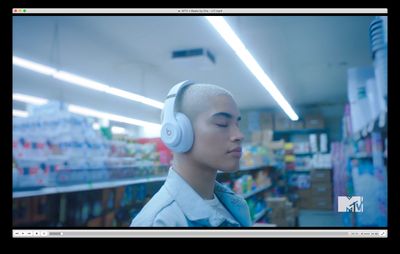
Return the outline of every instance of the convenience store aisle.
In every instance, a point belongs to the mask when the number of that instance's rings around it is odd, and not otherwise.
[[[13,18],[13,227],[128,227],[131,221],[162,185],[173,156],[160,139],[160,113],[167,93],[173,84],[186,79],[219,85],[231,92],[237,102],[241,117],[240,128],[245,137],[241,145],[241,170],[231,174],[218,174],[217,180],[240,195],[247,201],[254,224],[274,227],[387,226],[387,147],[386,102],[387,91],[385,26],[387,19],[371,15],[339,16],[228,16],[227,22],[235,25],[248,48],[254,49],[256,59],[260,59],[277,87],[286,96],[298,117],[284,114],[280,107],[243,67],[235,62],[234,51],[224,50],[224,44],[203,17],[155,16],[73,16],[19,16]],[[337,213],[339,196],[355,196],[361,206],[364,197],[364,213],[346,209],[347,215]],[[181,31],[194,31],[192,37]],[[207,44],[198,44],[208,37]],[[166,55],[172,55],[169,63]]]

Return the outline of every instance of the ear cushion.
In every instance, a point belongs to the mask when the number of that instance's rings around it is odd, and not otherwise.
[[[192,125],[189,119],[185,114],[177,112],[176,115],[176,119],[177,123],[181,130],[181,140],[173,150],[174,151],[179,153],[183,153],[189,151],[193,144],[194,139],[194,135]]]
[[[176,122],[165,122],[167,123],[163,123],[161,130],[161,138],[165,145],[171,149],[172,150],[179,144],[181,139],[182,134],[180,128]]]

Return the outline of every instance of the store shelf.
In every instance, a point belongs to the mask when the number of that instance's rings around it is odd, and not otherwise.
[[[274,167],[277,165],[273,164],[269,164],[271,165],[266,165],[250,166],[245,166],[240,168],[239,171],[247,171],[258,170],[270,167]],[[220,174],[225,174],[227,173],[219,170],[217,173]],[[229,173],[231,173],[230,171]]]
[[[273,164],[269,164],[271,165],[264,165],[252,166],[242,167],[241,166],[240,171],[247,171],[256,170],[269,167],[274,167],[277,165]]]
[[[290,173],[310,173],[311,171],[311,169],[300,169],[298,170],[288,170],[285,172]]]
[[[137,179],[123,180],[109,181],[105,182],[89,183],[72,185],[66,186],[50,187],[46,187],[38,190],[26,191],[13,191],[13,198],[19,198],[36,196],[53,194],[73,192],[82,191],[86,191],[99,189],[112,188],[123,186],[138,184],[144,183],[164,181],[166,180],[166,176],[159,177],[153,177]]]
[[[274,134],[280,135],[289,134],[303,134],[318,133],[325,132],[328,130],[324,128],[320,129],[308,129],[290,130],[276,130],[275,129]]]
[[[243,194],[240,195],[244,198],[245,198],[245,199],[250,197],[261,192],[266,190],[270,188],[272,188],[272,184],[269,184],[262,186],[250,192]]]
[[[316,153],[309,152],[305,153],[295,153],[292,155],[299,156],[313,156],[314,154],[318,154]]]
[[[351,155],[350,158],[355,159],[370,159],[374,158],[372,156],[372,154],[362,153],[356,153],[358,154]]]

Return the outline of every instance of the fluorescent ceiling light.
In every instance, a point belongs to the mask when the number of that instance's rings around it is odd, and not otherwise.
[[[40,64],[24,59],[19,57],[13,56],[13,64],[30,70],[43,74],[47,75],[51,75],[55,73],[56,73],[57,70],[53,68]]]
[[[251,72],[263,86],[270,94],[278,104],[290,118],[291,120],[295,121],[299,119],[298,115],[295,112],[291,106],[280,92],[272,81],[268,76],[263,70],[236,34],[223,17],[217,16],[209,16],[205,17],[213,26],[228,44],[235,52],[242,61]]]
[[[126,123],[132,125],[139,126],[153,130],[161,131],[161,125],[154,123],[136,119],[118,115],[98,111],[88,108],[70,104],[68,105],[68,109],[70,112],[82,115],[94,117],[105,120],[109,121],[109,120]],[[26,103],[35,104],[47,102],[49,100],[42,98],[23,94],[15,93],[13,95],[13,100],[17,100],[22,101]],[[26,117],[29,115],[26,111],[17,110],[13,110],[13,115],[17,116]],[[97,122],[92,125],[93,128],[100,128],[100,126]]]
[[[28,117],[29,113],[28,115],[28,112],[20,110],[13,109],[13,116],[18,117]]]
[[[87,88],[98,91],[105,92],[108,88],[110,86],[95,81],[78,76],[71,73],[66,72],[62,71],[59,71],[52,76],[55,78],[64,81]]]
[[[76,85],[95,90],[103,92],[130,100],[142,103],[162,110],[164,104],[161,102],[152,99],[117,88],[86,78],[67,72],[60,70],[47,66],[33,62],[19,57],[13,56],[13,64],[21,67],[26,68],[39,73],[50,75],[54,78]]]
[[[108,87],[105,92],[110,94],[125,98],[131,100],[141,102],[141,103],[161,109],[162,109],[164,104],[163,103],[146,97],[129,92],[116,88],[112,87]]]
[[[141,126],[147,128],[157,128],[161,129],[161,125],[159,124],[154,123],[140,120],[123,116],[108,113],[102,112],[88,108],[75,105],[70,104],[72,105],[68,105],[68,109],[70,112],[82,115],[94,117],[102,119],[106,119],[119,122],[126,123],[133,125]]]
[[[114,126],[111,127],[111,132],[114,134],[124,134],[126,133],[126,129],[122,127]]]
[[[48,101],[49,100],[37,97],[26,95],[18,93],[13,93],[13,100],[20,101],[26,103],[37,105],[43,105],[47,103]]]

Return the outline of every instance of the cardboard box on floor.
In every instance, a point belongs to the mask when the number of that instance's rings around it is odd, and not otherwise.
[[[328,196],[332,196],[332,184],[329,182],[313,182],[311,185],[311,196],[315,197]]]
[[[312,183],[321,182],[327,182],[331,183],[331,176],[332,170],[328,169],[312,169],[310,173],[311,181]]]
[[[296,219],[297,214],[297,210],[293,208],[293,207],[292,203],[288,201],[286,197],[268,197],[267,199],[266,197],[267,206],[272,209],[269,215],[270,221],[272,224],[276,224],[279,227],[289,227],[294,226]]]
[[[323,196],[319,197],[313,197],[312,200],[311,198],[310,209],[319,210],[332,210],[333,208],[333,201],[331,196]]]

